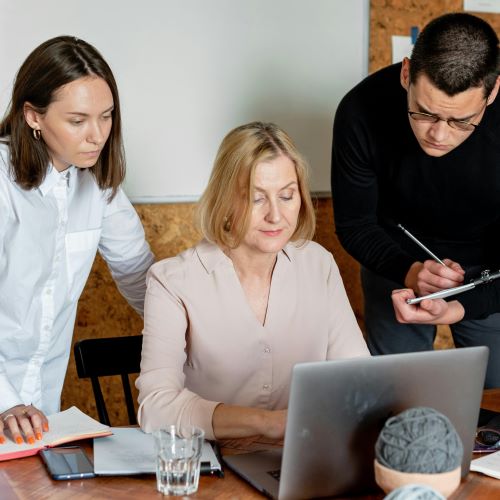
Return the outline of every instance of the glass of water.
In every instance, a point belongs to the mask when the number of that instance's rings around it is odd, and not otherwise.
[[[204,430],[194,426],[178,427],[174,425],[153,432],[155,442],[157,490],[165,495],[188,495],[196,492],[198,488],[200,469],[200,461],[204,438]]]

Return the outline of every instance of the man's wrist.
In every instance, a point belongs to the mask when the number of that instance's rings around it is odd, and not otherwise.
[[[420,271],[423,265],[420,261],[415,261],[410,267],[406,275],[404,282],[405,287],[411,289],[415,291],[417,290],[417,278]]]
[[[462,320],[465,314],[465,310],[462,304],[456,300],[448,302],[448,309],[445,315],[445,324],[450,324],[458,322]]]

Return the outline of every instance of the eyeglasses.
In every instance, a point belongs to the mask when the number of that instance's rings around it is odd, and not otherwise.
[[[475,440],[477,445],[481,448],[494,450],[500,448],[500,432],[498,429],[485,427],[480,427],[477,431]]]
[[[416,112],[408,110],[408,113],[411,118],[417,122],[428,123],[436,123],[439,121],[446,121],[451,128],[465,132],[474,131],[479,125],[466,121],[462,120],[450,119],[446,119],[442,118],[437,115],[420,112]]]
[[[445,121],[452,128],[461,131],[466,132],[470,132],[475,130],[479,125],[466,120],[459,120],[451,118],[449,119],[442,118],[437,115],[428,113],[422,112],[411,111],[408,106],[408,114],[414,121],[424,123],[436,123],[439,121]],[[483,112],[487,105],[487,97],[483,106],[480,111],[475,114],[474,117],[478,115]],[[408,102],[410,92],[408,89]]]

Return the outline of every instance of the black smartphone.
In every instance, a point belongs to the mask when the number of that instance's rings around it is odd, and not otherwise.
[[[82,448],[78,446],[65,446],[41,450],[40,454],[52,478],[58,480],[81,479],[95,477],[93,464],[88,457]]]

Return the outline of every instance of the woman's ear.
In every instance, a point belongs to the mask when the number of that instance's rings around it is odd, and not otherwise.
[[[36,130],[40,130],[40,116],[41,116],[29,102],[25,102],[23,108],[24,117],[27,123],[32,129]]]

